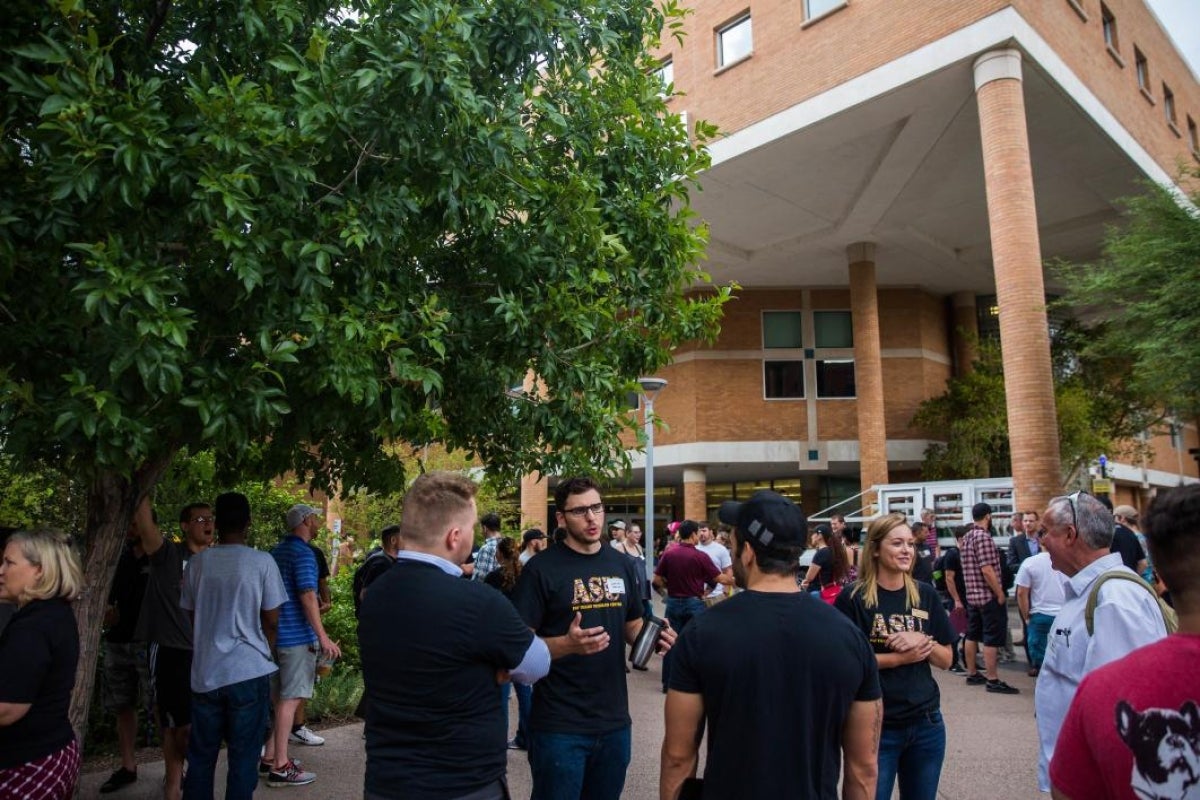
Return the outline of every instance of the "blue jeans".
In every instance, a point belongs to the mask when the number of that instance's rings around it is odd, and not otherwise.
[[[1043,662],[1054,617],[1050,615],[1039,613],[1031,613],[1027,626],[1026,640],[1030,658],[1031,665],[1039,669]]]
[[[894,783],[899,779],[899,795],[902,800],[935,800],[945,753],[946,735],[941,712],[936,710],[927,713],[920,719],[907,725],[892,727],[885,725],[881,732],[878,762],[878,779],[876,800],[891,800]]]
[[[609,733],[597,735],[585,735],[530,731],[528,738],[529,758],[533,782],[531,800],[620,800],[631,755],[631,728],[627,726]]]
[[[257,771],[260,749],[265,737],[269,710],[270,682],[268,675],[222,687],[210,692],[192,694],[191,723],[187,754],[187,771],[182,793],[186,800],[211,800],[214,796],[214,776],[217,759],[222,739],[228,744],[228,772],[224,796],[226,800],[249,800],[259,784]]]
[[[509,700],[512,688],[515,687],[518,706],[518,724],[514,739],[517,745],[522,748],[527,747],[527,721],[531,705],[532,691],[532,686],[513,682],[507,682],[501,685],[501,694],[502,706],[505,718],[505,730],[507,735],[508,726]]]
[[[671,626],[677,634],[681,634],[685,626],[696,616],[703,612],[706,608],[702,599],[698,598],[668,597],[665,606],[665,615]],[[662,684],[665,691],[669,686],[669,680],[673,653],[669,650],[663,659]]]

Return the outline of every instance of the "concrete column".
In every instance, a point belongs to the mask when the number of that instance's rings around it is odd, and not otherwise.
[[[976,295],[972,292],[958,292],[952,296],[952,326],[951,339],[954,358],[955,374],[960,377],[973,371],[973,364],[978,356],[978,328]]]
[[[702,466],[698,467],[690,466],[683,469],[683,510],[684,518],[699,521],[705,520],[707,515],[706,494],[706,468]]]
[[[868,491],[871,486],[888,482],[885,414],[874,244],[862,242],[847,247],[854,348],[861,489],[868,492],[862,499],[864,506],[877,502],[874,493]]]
[[[537,473],[532,473],[522,477],[520,488],[521,523],[524,528],[537,527],[549,534],[550,530],[548,523],[548,484],[544,477]]]
[[[987,52],[975,61],[974,72],[979,115],[990,231],[997,296],[1016,506],[1023,508],[1040,508],[1061,491],[1061,472],[1041,255],[1022,84],[1021,55],[1015,48]]]

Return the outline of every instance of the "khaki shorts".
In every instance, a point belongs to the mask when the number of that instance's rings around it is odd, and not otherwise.
[[[276,648],[276,659],[279,669],[272,677],[272,695],[279,699],[312,698],[315,681],[316,665],[319,648],[314,643],[292,647]]]

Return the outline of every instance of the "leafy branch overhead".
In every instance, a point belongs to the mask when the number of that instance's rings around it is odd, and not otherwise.
[[[46,457],[85,473],[126,475],[183,447],[215,450],[232,464],[252,457],[265,475],[292,469],[325,485],[394,487],[399,463],[382,442],[439,442],[471,452],[499,471],[614,466],[622,461],[623,400],[634,378],[664,366],[674,345],[715,335],[725,290],[696,294],[705,233],[688,208],[688,193],[707,162],[676,115],[668,114],[648,50],[684,13],[673,3],[636,2],[314,2],[106,4],[20,0],[6,7],[0,74],[0,424],[7,451]],[[505,392],[533,372],[547,389],[532,402],[513,403]]]

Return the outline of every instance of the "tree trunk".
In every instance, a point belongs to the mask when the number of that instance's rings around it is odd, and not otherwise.
[[[143,464],[131,477],[106,471],[97,475],[89,485],[87,501],[86,552],[84,563],[84,593],[73,605],[80,638],[80,651],[75,684],[72,694],[69,717],[82,749],[96,674],[102,622],[116,565],[134,513],[139,503],[156,485],[175,454],[173,449],[169,454]]]

